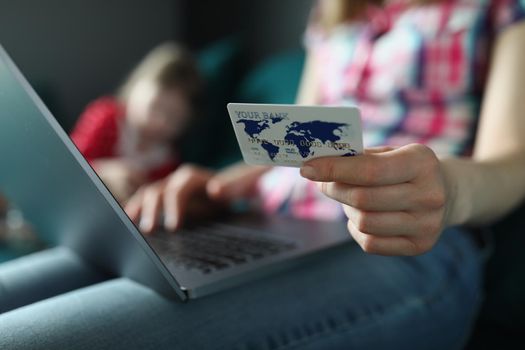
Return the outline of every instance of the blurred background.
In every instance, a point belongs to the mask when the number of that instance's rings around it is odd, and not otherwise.
[[[215,1],[209,0],[192,1],[188,0],[132,0],[92,1],[24,0],[14,1],[0,0],[0,42],[8,52],[66,130],[70,130],[76,119],[87,103],[103,94],[111,93],[146,53],[156,45],[167,40],[175,40],[182,43],[198,54],[228,38],[238,40],[229,59],[237,61],[235,67],[238,80],[263,60],[275,54],[301,48],[301,38],[312,0],[254,0],[250,1],[232,0]]]
[[[190,49],[194,54],[205,82],[205,96],[202,100],[200,126],[189,131],[190,135],[181,147],[181,160],[215,168],[223,167],[241,158],[226,110],[227,102],[293,103],[302,68],[304,57],[302,38],[313,0],[254,0],[250,1],[232,0],[215,1],[209,0],[134,0],[90,1],[26,0],[14,1],[0,0],[0,43],[12,58],[65,130],[69,133],[87,104],[101,96],[114,94],[130,72],[152,48],[165,41],[175,41]],[[42,248],[41,244],[15,207],[0,203],[0,262]],[[206,151],[209,144],[215,145],[213,155]]]

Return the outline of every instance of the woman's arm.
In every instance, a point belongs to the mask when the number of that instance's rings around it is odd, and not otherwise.
[[[478,224],[489,223],[498,219],[520,203],[525,196],[525,39],[525,22],[511,27],[502,33],[497,40],[492,61],[492,67],[485,93],[473,160],[457,159],[443,160],[443,166],[446,176],[451,182],[452,193],[456,197],[449,220],[449,224]]]
[[[349,232],[365,251],[385,255],[414,255],[424,253],[433,247],[444,227],[457,224],[481,224],[495,221],[520,203],[525,197],[525,66],[525,40],[525,24],[518,24],[508,29],[498,37],[485,96],[474,155],[473,159],[438,159],[432,150],[423,145],[409,145],[395,149],[389,148],[370,150],[362,156],[346,158],[334,157],[316,159],[306,163],[300,172],[305,178],[320,182],[320,189],[328,196],[342,203],[347,216]]]

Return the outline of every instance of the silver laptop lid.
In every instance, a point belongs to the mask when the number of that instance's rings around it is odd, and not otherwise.
[[[22,210],[31,223],[35,225],[41,237],[50,244],[60,244],[70,247],[85,259],[99,268],[115,275],[128,277],[153,288],[168,296],[178,295],[184,300],[186,296],[177,283],[76,148],[70,139],[27,82],[0,45],[0,190]]]

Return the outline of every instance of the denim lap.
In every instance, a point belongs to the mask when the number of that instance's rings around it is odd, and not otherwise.
[[[443,233],[441,240],[431,252],[418,257],[385,257],[366,255],[353,243],[330,250],[315,258],[311,262],[268,278],[187,303],[162,298],[147,288],[126,279],[116,279],[73,290],[0,315],[0,348],[46,349],[50,348],[101,349],[355,349],[411,348],[446,349],[461,348],[468,334],[480,302],[482,254],[469,237],[459,229],[449,229]]]

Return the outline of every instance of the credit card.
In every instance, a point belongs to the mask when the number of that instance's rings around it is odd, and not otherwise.
[[[359,108],[350,106],[335,107],[329,106],[309,106],[266,104],[251,104],[229,103],[227,107],[240,148],[245,162],[254,165],[269,165],[295,167],[301,167],[304,162],[314,158],[330,156],[354,156],[363,152],[362,128]]]

